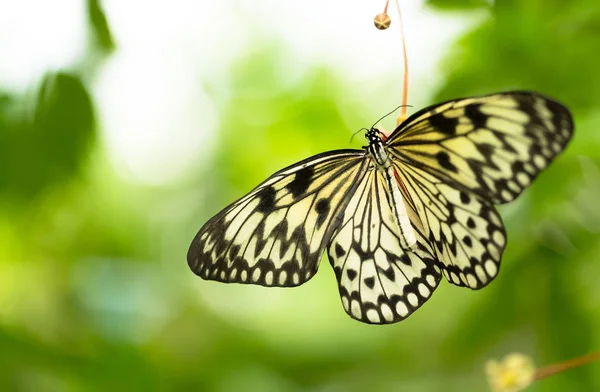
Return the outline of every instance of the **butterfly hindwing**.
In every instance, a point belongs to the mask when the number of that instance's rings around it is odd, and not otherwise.
[[[417,223],[423,225],[427,240],[432,244],[433,251],[448,281],[457,285],[477,289],[486,286],[498,273],[502,254],[506,245],[506,234],[501,218],[493,205],[476,194],[465,190],[459,190],[421,169],[410,166],[395,164],[395,168],[408,192],[411,196],[418,214]]]
[[[515,199],[564,148],[572,137],[573,123],[570,113],[564,106],[536,93],[528,92],[508,92],[455,100],[424,109],[413,115],[399,126],[386,142],[397,161],[420,168],[450,185],[473,192],[493,204],[505,203]]]
[[[249,283],[267,286],[297,286],[310,279],[315,273],[332,228],[330,224],[355,183],[355,178],[365,171],[361,169],[366,163],[360,151],[350,150],[341,150],[318,155],[277,172],[244,197],[227,207],[202,227],[193,241],[188,254],[188,265],[201,278],[230,283]]]
[[[401,235],[396,217],[393,212],[390,193],[382,173],[373,169],[361,181],[347,204],[339,225],[328,246],[328,255],[336,276],[343,307],[350,316],[360,321],[376,324],[396,322],[407,317],[426,301],[438,285],[441,275],[430,245],[417,229],[417,245],[410,251],[401,248]]]

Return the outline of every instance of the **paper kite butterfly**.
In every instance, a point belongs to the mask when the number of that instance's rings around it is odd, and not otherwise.
[[[455,285],[478,290],[490,283],[498,273],[507,238],[502,221],[494,205],[513,201],[565,147],[573,135],[573,120],[566,107],[537,93],[516,91],[453,100],[423,109],[402,122],[388,138],[373,127],[365,133],[369,144],[361,150],[347,149],[321,153],[278,171],[245,196],[228,206],[204,225],[193,240],[186,259],[191,270],[202,278],[224,282],[286,287],[302,285],[316,273],[324,249],[335,272],[344,309],[353,319],[374,324],[397,322],[409,316],[427,300],[440,282],[442,274]]]

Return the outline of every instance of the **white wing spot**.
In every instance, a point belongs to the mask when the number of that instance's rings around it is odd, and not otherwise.
[[[508,188],[509,188],[514,192],[519,192],[521,189],[519,185],[516,182],[512,181],[508,181],[507,184]]]
[[[396,312],[402,317],[406,317],[409,313],[409,311],[405,303],[401,301],[398,301],[396,305]]]
[[[292,277],[293,283],[297,285],[299,282],[299,274],[296,272],[294,272]]]
[[[501,247],[505,246],[505,237],[501,231],[498,230],[493,233],[493,241]]]
[[[376,310],[375,309],[371,309],[367,311],[366,315],[368,320],[373,323],[379,323],[380,321],[380,317]]]
[[[209,251],[209,249],[213,248],[215,242],[212,238],[208,238],[205,243],[203,248],[203,252],[205,252],[205,253]]]
[[[347,313],[349,310],[349,302],[347,297],[344,296],[341,298],[343,307]]]
[[[553,142],[552,144],[552,148],[555,153],[559,153],[561,151],[561,147],[560,143],[556,142]]]
[[[351,303],[351,312],[354,317],[358,319],[361,319],[362,317],[362,313],[361,309],[360,304],[358,301],[354,300]]]
[[[422,297],[426,298],[430,296],[431,293],[429,289],[425,284],[421,283],[418,287],[419,293],[420,293]]]
[[[452,282],[457,284],[461,282],[460,281],[458,277],[455,272],[451,272],[450,275],[451,279],[451,283]]]
[[[382,304],[381,307],[381,312],[385,320],[389,322],[393,320],[394,316],[392,311],[390,307],[386,304]]]
[[[497,213],[492,212],[490,215],[490,220],[494,225],[498,226],[502,226],[502,222],[500,218],[497,214]]]
[[[543,169],[546,165],[546,161],[544,157],[540,155],[535,155],[533,158],[533,162],[535,166],[539,169]]]
[[[242,282],[245,282],[247,279],[247,272],[248,271],[244,270],[241,273],[240,278]]]
[[[274,275],[273,271],[268,271],[265,276],[265,283],[270,286],[273,284],[273,279]]]
[[[516,178],[520,185],[524,187],[528,187],[531,182],[530,177],[526,174],[522,172],[519,172]]]
[[[407,298],[410,304],[414,307],[416,307],[419,303],[419,301],[417,295],[413,293],[409,293],[407,296]]]
[[[427,275],[426,280],[429,286],[431,287],[435,287],[436,285],[436,280],[434,276],[430,274],[431,275]]]
[[[236,277],[238,270],[235,268],[233,268],[230,272],[230,280],[234,280]]]
[[[261,274],[261,270],[259,268],[255,268],[252,274],[252,279],[255,283],[256,282],[260,279]]]
[[[470,274],[467,275],[468,286],[472,288],[478,287],[477,286],[477,281],[474,275]]]
[[[525,163],[523,166],[525,170],[526,171],[532,175],[536,173],[538,171],[529,163]]]
[[[497,247],[493,244],[489,243],[487,246],[487,249],[489,253],[494,260],[499,260],[500,258],[500,253],[498,247]]]
[[[487,276],[484,271],[482,266],[480,265],[476,265],[475,267],[475,271],[477,275],[477,276],[482,283],[486,283],[488,279]]]
[[[488,260],[485,264],[485,268],[486,270],[488,275],[492,278],[497,274],[498,269],[496,265],[492,260]]]
[[[279,284],[282,285],[284,284],[287,278],[287,272],[285,271],[281,271],[279,274]]]

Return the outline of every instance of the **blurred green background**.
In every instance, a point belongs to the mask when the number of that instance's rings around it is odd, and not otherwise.
[[[51,2],[30,0],[0,4],[0,270],[0,391],[176,390],[233,391],[486,391],[484,363],[513,351],[526,353],[542,366],[600,349],[600,48],[600,3],[596,0],[455,0],[403,1],[411,75],[409,102],[417,108],[443,99],[513,89],[533,89],[559,99],[574,112],[576,136],[566,151],[517,202],[500,208],[510,238],[499,278],[481,292],[461,289],[443,282],[431,300],[407,320],[390,326],[366,326],[347,317],[341,306],[334,277],[326,259],[316,277],[297,289],[270,289],[202,281],[189,271],[185,257],[191,239],[207,219],[276,170],[295,161],[329,149],[348,148],[350,135],[400,103],[402,71],[398,30],[375,31],[371,18],[383,8],[383,1],[281,2],[198,2],[66,0]],[[535,383],[531,391],[600,391],[600,365],[594,364]],[[398,22],[391,6],[393,28]]]

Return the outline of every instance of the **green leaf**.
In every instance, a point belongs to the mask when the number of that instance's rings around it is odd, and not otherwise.
[[[116,47],[112,36],[108,22],[99,0],[88,0],[88,16],[92,31],[92,33],[95,38],[97,46],[104,52],[109,53]]]

